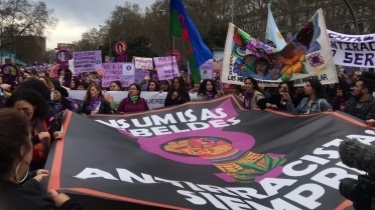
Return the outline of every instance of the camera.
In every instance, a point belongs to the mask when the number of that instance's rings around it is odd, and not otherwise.
[[[374,209],[375,207],[375,180],[373,175],[358,175],[358,180],[350,178],[346,178],[340,181],[339,190],[341,194],[342,195],[353,202],[353,207],[358,210],[363,210]]]
[[[353,202],[353,207],[358,210],[362,210],[375,209],[375,147],[361,143],[356,139],[351,139],[342,142],[339,147],[339,152],[342,162],[346,165],[350,167],[355,168],[367,172],[367,175],[358,175],[358,179],[346,178],[341,180],[339,187],[339,192],[346,198]]]

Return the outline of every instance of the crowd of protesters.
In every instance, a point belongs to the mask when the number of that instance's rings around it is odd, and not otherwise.
[[[351,76],[342,72],[338,73],[339,83],[328,85],[322,85],[318,79],[308,79],[303,87],[294,87],[292,82],[281,82],[277,88],[266,88],[259,86],[256,79],[249,77],[245,79],[243,85],[223,84],[218,74],[212,79],[205,79],[199,84],[194,84],[191,78],[185,73],[171,80],[159,81],[152,72],[141,81],[124,88],[119,81],[113,81],[108,88],[102,88],[101,83],[101,76],[97,73],[86,73],[82,75],[74,76],[67,70],[62,70],[57,77],[52,78],[48,71],[40,72],[22,72],[22,76],[18,77],[16,82],[13,86],[3,83],[0,76],[0,107],[5,107],[0,110],[0,123],[16,122],[0,127],[6,129],[0,133],[0,144],[10,147],[8,151],[0,151],[0,170],[1,174],[0,183],[10,189],[5,197],[20,196],[29,193],[23,188],[18,188],[19,183],[39,182],[43,176],[48,176],[49,171],[43,170],[51,143],[63,138],[64,134],[61,130],[61,122],[63,111],[68,110],[84,115],[101,114],[122,114],[149,110],[146,100],[140,96],[142,91],[166,91],[165,106],[179,105],[191,101],[190,94],[197,94],[197,99],[203,101],[211,100],[226,95],[236,95],[246,109],[270,109],[297,114],[312,114],[327,111],[341,111],[365,121],[370,126],[375,126],[375,100],[374,96],[375,82],[375,74],[370,71],[361,72],[357,71]],[[51,190],[52,199],[38,193],[39,205],[59,207],[63,209],[80,209],[68,196]],[[77,90],[87,90],[81,104],[69,99],[68,89]],[[105,91],[128,91],[128,96],[120,101],[118,106],[114,103],[113,97]],[[28,176],[24,176],[27,167],[36,171]],[[7,145],[6,138],[15,138],[12,144]],[[20,208],[30,209],[18,203],[11,203],[9,205],[21,205]],[[20,132],[15,130],[7,131],[13,127],[21,128]],[[11,152],[20,153],[14,157]],[[31,134],[31,141],[27,140]],[[16,165],[16,171],[12,170]]]
[[[40,72],[22,72],[22,76],[18,77],[16,84],[12,87],[3,83],[0,98],[0,106],[3,106],[12,93],[12,89],[17,90],[25,81],[40,80],[48,90],[36,89],[52,108],[51,112],[56,115],[66,109],[85,115],[96,114],[122,114],[130,112],[145,111],[149,110],[146,100],[140,96],[142,91],[155,91],[167,93],[164,102],[164,106],[178,105],[190,101],[190,94],[196,94],[198,100],[209,100],[228,94],[237,95],[243,102],[244,107],[250,109],[256,108],[263,109],[269,108],[299,114],[311,114],[326,111],[342,111],[363,120],[369,120],[374,119],[375,106],[374,101],[374,73],[370,71],[355,71],[351,76],[342,71],[338,73],[339,84],[322,85],[317,79],[307,79],[305,87],[294,87],[292,82],[281,82],[277,88],[266,88],[259,86],[257,80],[250,77],[245,79],[243,85],[223,84],[220,80],[220,75],[216,74],[214,78],[202,80],[199,84],[194,84],[192,79],[183,70],[180,77],[169,80],[159,81],[155,70],[143,79],[123,88],[120,81],[112,81],[107,88],[101,86],[101,76],[98,72],[84,73],[74,77],[69,69],[62,69],[56,77],[52,78],[48,71]],[[68,98],[68,89],[75,90],[87,90],[82,103],[76,103]],[[111,95],[105,92],[108,91],[128,91],[128,96],[116,104]]]

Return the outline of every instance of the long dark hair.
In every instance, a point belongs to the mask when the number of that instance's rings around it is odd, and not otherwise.
[[[119,90],[123,90],[121,83],[119,80],[114,80],[116,81],[112,81],[110,84],[114,83],[121,89]]]
[[[255,90],[262,92],[259,87],[257,81],[256,79],[255,81],[255,79],[251,77],[248,77],[244,79],[244,83],[247,81],[245,80],[250,80],[252,83],[254,87],[252,88]]]
[[[292,81],[287,81],[289,82],[280,82],[278,86],[278,88],[277,92],[283,84],[286,84],[288,88],[288,94],[292,97],[293,97],[295,93],[295,89]]]
[[[160,91],[160,87],[159,83],[155,80],[150,80],[148,83],[146,90],[146,91],[150,91],[149,87],[151,83],[154,83],[155,85],[155,91]]]
[[[312,88],[315,92],[316,97],[319,98],[326,98],[326,92],[324,87],[318,79],[309,79],[305,81],[308,82],[309,82]]]
[[[177,90],[175,89],[174,88],[174,81],[177,79],[179,82],[179,86],[178,90],[182,90],[187,91],[187,87],[185,81],[182,77],[174,77],[172,81],[171,88],[173,90]]]
[[[35,107],[33,119],[37,118],[46,119],[48,115],[48,111],[50,108],[47,101],[37,92],[33,90],[29,89],[23,89],[19,90],[17,89],[6,102],[6,107],[13,107],[16,102],[21,100],[25,101],[29,103],[34,107]]]
[[[33,78],[23,82],[17,87],[17,91],[23,89],[31,89],[36,91],[48,101],[52,100],[51,99],[51,91],[42,81]]]
[[[8,108],[0,109],[0,171],[0,177],[4,178],[9,175],[13,169],[13,165],[15,160],[19,157],[19,150],[23,145],[29,152],[31,149],[31,144],[29,141],[29,133],[30,135],[29,126],[29,120],[24,116],[17,110]]]
[[[206,86],[208,82],[212,82],[211,83],[213,87],[212,92],[214,96],[218,94],[218,91],[217,90],[215,81],[210,79],[205,79],[205,81],[204,79],[200,85],[198,93],[198,95],[201,94],[206,95]]]

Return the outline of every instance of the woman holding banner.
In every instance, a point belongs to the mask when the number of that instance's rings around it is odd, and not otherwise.
[[[165,101],[165,107],[173,105],[182,104],[187,102],[190,101],[190,96],[187,87],[183,78],[181,77],[175,77],[173,80],[172,86],[168,93],[166,98]]]
[[[45,161],[46,161],[51,142],[55,139],[60,139],[65,135],[60,131],[60,126],[53,116],[49,115],[48,111],[51,109],[46,100],[37,92],[33,90],[29,89],[19,89],[12,94],[12,96],[6,101],[6,107],[11,107],[17,110],[28,118],[30,122],[30,126],[31,138],[33,145],[33,160],[30,164],[30,168],[33,170],[44,168]]]
[[[29,173],[29,166],[33,157],[33,144],[30,138],[30,130],[29,121],[26,116],[22,115],[19,111],[12,109],[5,108],[0,110],[0,197],[0,209],[46,209],[50,210],[55,209],[67,210],[82,209],[79,205],[75,203],[65,194],[59,193],[54,190],[50,190],[49,197],[41,192],[39,185],[43,177],[48,176],[49,172],[46,170],[40,170]]]
[[[161,90],[160,87],[159,83],[155,80],[150,80],[148,83],[146,91],[159,91]]]
[[[290,96],[288,93],[283,94],[287,101],[286,103],[286,107],[287,111],[290,111],[297,114],[310,114],[322,112],[327,111],[332,111],[332,107],[325,98],[326,95],[324,87],[320,82],[319,80],[315,79],[308,79],[304,88],[304,92],[308,97],[303,98],[297,107],[295,108]]]
[[[78,109],[77,113],[86,115],[97,114],[113,114],[113,110],[111,109],[110,102],[109,102],[105,99],[101,88],[98,84],[94,83],[88,87],[83,103],[79,109]]]
[[[129,87],[128,92],[128,96],[121,101],[118,107],[116,114],[122,114],[132,112],[142,111],[146,111],[149,110],[147,103],[145,99],[140,97],[141,91],[141,86],[137,84],[131,84]]]
[[[266,101],[265,97],[262,93],[259,87],[257,82],[254,78],[248,77],[244,80],[244,89],[247,91],[244,93],[243,100],[245,108],[250,109],[256,108],[265,109],[266,107]]]
[[[220,96],[220,94],[216,88],[215,82],[213,80],[209,79],[205,79],[201,84],[198,93],[198,100],[202,100],[206,101],[211,99],[216,98]]]

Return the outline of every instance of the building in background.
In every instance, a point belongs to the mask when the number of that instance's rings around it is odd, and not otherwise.
[[[14,54],[16,59],[20,60],[29,65],[33,64],[35,62],[45,62],[46,56],[46,37],[36,36],[19,36],[21,37],[17,37],[17,42],[9,47],[5,47],[5,50],[9,52],[10,54]]]

